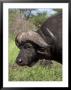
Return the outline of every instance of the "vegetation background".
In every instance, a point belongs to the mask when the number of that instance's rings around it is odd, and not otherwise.
[[[39,63],[37,63],[32,67],[23,66],[23,67],[16,65],[16,62],[15,61],[17,56],[19,52],[19,50],[15,44],[15,38],[17,34],[18,33],[22,31],[26,32],[27,31],[33,30],[34,31],[38,30],[43,23],[44,23],[46,19],[51,16],[59,13],[63,11],[60,9],[9,9],[9,34],[8,47],[9,47],[8,51],[9,55],[8,53],[9,58],[8,56],[9,60],[8,58],[9,62],[9,80],[12,81],[61,81],[62,79],[62,65],[58,63],[53,61],[53,62],[52,66],[45,66],[41,64],[40,65],[40,61],[43,61],[41,60],[37,62]]]

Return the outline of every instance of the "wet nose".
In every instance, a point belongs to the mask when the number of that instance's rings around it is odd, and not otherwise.
[[[18,63],[22,63],[22,60],[20,59],[19,58]]]

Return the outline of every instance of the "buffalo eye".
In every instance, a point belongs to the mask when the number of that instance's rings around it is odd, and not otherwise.
[[[28,43],[27,43],[22,46],[26,49],[33,47],[32,46],[32,45]]]

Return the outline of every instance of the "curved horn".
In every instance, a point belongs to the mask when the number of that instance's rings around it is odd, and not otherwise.
[[[40,28],[43,34],[47,37],[48,36],[54,41],[56,41],[56,38],[54,34],[45,24],[45,23],[40,27],[42,28]]]
[[[39,46],[44,48],[48,46],[48,45],[39,34],[33,31],[28,31],[30,32],[22,32],[17,35],[16,40],[16,44],[19,48],[19,44],[20,45],[25,42],[28,41],[30,41],[38,45],[39,45]]]
[[[51,38],[52,37],[53,40],[56,41],[56,37],[55,36],[51,31],[52,30],[49,30],[46,26],[45,31],[46,29],[48,34]]]

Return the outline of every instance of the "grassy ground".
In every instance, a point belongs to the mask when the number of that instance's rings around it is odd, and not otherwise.
[[[35,65],[32,67],[26,67],[28,66],[23,67],[16,65],[15,60],[19,51],[19,50],[16,46],[14,40],[10,39],[12,40],[9,40],[9,80],[12,81],[61,81],[62,79],[62,65],[58,63],[53,61],[53,65],[51,67],[47,66],[40,65],[40,61]]]

